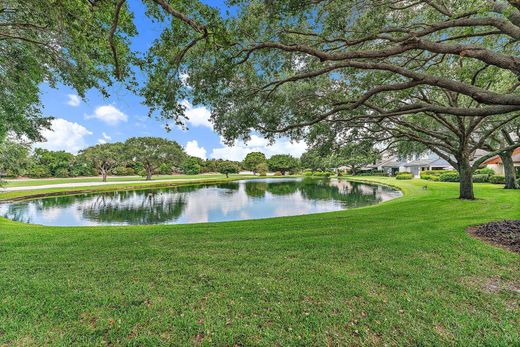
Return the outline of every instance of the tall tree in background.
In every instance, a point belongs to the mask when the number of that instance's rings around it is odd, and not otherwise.
[[[263,163],[267,163],[266,155],[261,152],[252,152],[247,154],[242,163],[244,168],[245,169],[253,172],[254,175],[256,175],[258,165]]]
[[[439,121],[440,117],[466,117],[466,123],[479,126],[489,116],[499,124],[520,109],[520,95],[518,91],[520,20],[519,4],[512,0],[439,1],[421,0],[412,2],[391,0],[351,1],[304,1],[290,0],[285,2],[261,1],[240,1],[233,3],[238,7],[237,16],[219,21],[213,12],[171,4],[165,10],[167,15],[186,25],[172,28],[173,35],[181,35],[184,40],[160,39],[149,53],[148,60],[159,62],[145,67],[150,83],[143,90],[147,105],[162,109],[163,115],[175,120],[183,120],[177,109],[168,106],[172,93],[179,96],[192,92],[196,101],[211,105],[214,127],[229,143],[238,138],[248,139],[253,130],[269,138],[286,135],[296,139],[307,138],[309,127],[320,124],[350,123],[355,113],[375,122],[401,116]],[[471,169],[468,165],[473,151],[464,150],[456,160],[462,173],[461,198],[472,199]],[[179,68],[189,74],[189,87],[177,82]],[[171,86],[179,86],[176,90],[156,87],[158,81],[165,82],[165,77]],[[187,17],[180,18],[167,9],[182,10]],[[445,95],[449,102],[437,103],[440,94]],[[178,56],[173,61],[166,53]]]
[[[107,181],[107,176],[116,166],[121,164],[121,160],[124,156],[123,149],[124,151],[124,147],[122,143],[108,143],[106,144],[99,144],[95,146],[87,148],[79,153],[79,156],[83,158],[86,161],[91,162],[93,166],[97,169],[98,173],[102,176],[102,181],[105,182]]]
[[[290,155],[286,154],[273,155],[273,156],[269,158],[268,163],[269,169],[273,171],[279,171],[283,176],[286,172],[293,171],[297,169],[299,163],[297,159]]]
[[[37,171],[40,170],[44,176],[61,177],[70,177],[70,171],[74,163],[74,155],[70,153],[63,151],[53,151],[41,148],[36,148],[32,156],[32,162],[31,164],[35,167],[32,170],[36,169]]]
[[[2,182],[1,178],[7,176],[12,176],[16,177],[24,173],[27,168],[29,164],[29,154],[30,146],[26,144],[9,140],[4,142],[0,142],[0,185]]]
[[[313,148],[312,148],[303,153],[300,159],[300,161],[302,169],[310,169],[311,171],[315,171],[319,169],[322,170],[325,168],[323,155],[317,149]]]
[[[142,164],[146,173],[146,180],[151,180],[152,176],[161,165],[165,163],[171,165],[171,167],[180,167],[181,164],[186,157],[183,149],[177,142],[155,137],[134,137],[129,139],[125,142],[124,151],[125,155],[133,162]]]
[[[361,168],[365,167],[370,164],[374,163],[380,156],[378,151],[374,149],[372,143],[365,141],[358,143],[349,143],[343,146],[337,150],[337,160],[339,164],[347,166],[353,175],[357,174]]]
[[[95,88],[108,95],[107,88],[116,80],[126,80],[131,85],[131,72],[129,65],[133,56],[128,47],[130,37],[136,34],[132,15],[129,11],[125,1],[95,1],[73,0],[48,1],[32,0],[5,0],[0,3],[0,87],[0,142],[9,132],[35,140],[41,140],[40,130],[49,126],[50,118],[43,116],[40,101],[40,84],[45,83],[53,87],[60,83],[73,88],[82,98],[88,89]]]
[[[240,164],[236,162],[227,160],[220,160],[218,161],[217,162],[217,169],[219,173],[227,175],[226,176],[226,178],[229,178],[229,174],[234,174],[239,173],[240,169]]]

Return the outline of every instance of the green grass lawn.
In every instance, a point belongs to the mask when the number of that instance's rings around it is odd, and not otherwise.
[[[72,183],[98,182],[102,181],[101,177],[77,177],[75,178],[65,178],[43,179],[19,180],[6,180],[5,187],[15,187],[34,186],[55,184]],[[225,178],[225,175],[215,174],[201,174],[199,175],[154,175],[151,180],[174,180],[197,179],[206,179]],[[140,176],[124,176],[122,177],[111,177],[107,178],[107,182],[137,181],[141,181],[145,182],[146,177]],[[230,177],[247,177],[247,175],[230,175]]]
[[[387,177],[376,180],[402,187],[405,197],[376,206],[322,214],[250,221],[187,225],[128,227],[43,227],[0,220],[0,345],[190,345],[302,345],[411,345],[510,346],[520,344],[520,256],[473,239],[464,231],[467,226],[493,220],[520,218],[520,192],[503,190],[499,185],[476,184],[477,201],[459,201],[457,184],[428,182],[428,189],[423,189],[424,180],[398,181]]]

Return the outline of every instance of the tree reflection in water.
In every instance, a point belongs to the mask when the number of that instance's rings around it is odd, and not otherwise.
[[[143,191],[135,192],[124,191],[108,194],[103,194],[93,198],[89,202],[78,207],[84,218],[95,221],[113,223],[144,224],[158,224],[170,221],[175,221],[182,213],[186,205],[186,198],[183,193],[171,194],[165,194],[159,191]]]
[[[400,192],[388,187],[331,179],[276,179],[249,180],[219,184],[205,184],[167,188],[54,197],[17,203],[0,205],[0,215],[17,221],[48,225],[98,225],[184,223],[237,220],[316,213],[370,205],[399,196]]]

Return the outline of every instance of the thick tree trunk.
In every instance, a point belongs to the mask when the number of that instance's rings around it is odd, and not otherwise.
[[[101,170],[102,177],[102,181],[105,182],[107,181],[107,171],[104,169]]]
[[[460,178],[460,191],[459,198],[467,200],[474,200],[475,199],[473,187],[473,180],[472,176],[473,172],[469,159],[470,158],[465,157],[458,159],[458,166],[459,164],[458,170]]]
[[[152,179],[153,171],[153,169],[151,168],[147,168],[146,171],[147,174],[146,179],[147,181]]]
[[[229,178],[229,173],[226,172],[226,178]]]
[[[505,189],[518,189],[519,187],[516,180],[516,172],[512,156],[513,154],[513,150],[508,151],[504,151],[499,154],[504,167],[505,183]]]

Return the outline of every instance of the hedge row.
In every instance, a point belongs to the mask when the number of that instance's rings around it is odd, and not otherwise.
[[[303,174],[308,177],[310,176],[319,177],[329,177],[335,175],[335,173],[331,171],[319,171],[313,172],[309,171],[305,171]]]
[[[446,182],[459,182],[460,178],[457,171],[449,170],[435,170],[431,171],[425,171],[421,173],[421,178],[426,180]],[[505,176],[495,175],[494,170],[487,168],[483,168],[475,171],[473,175],[473,182],[478,183],[486,183],[501,184],[505,184]]]
[[[405,172],[401,172],[403,173],[399,173],[395,176],[397,180],[410,180],[414,177],[413,176],[411,173]]]

